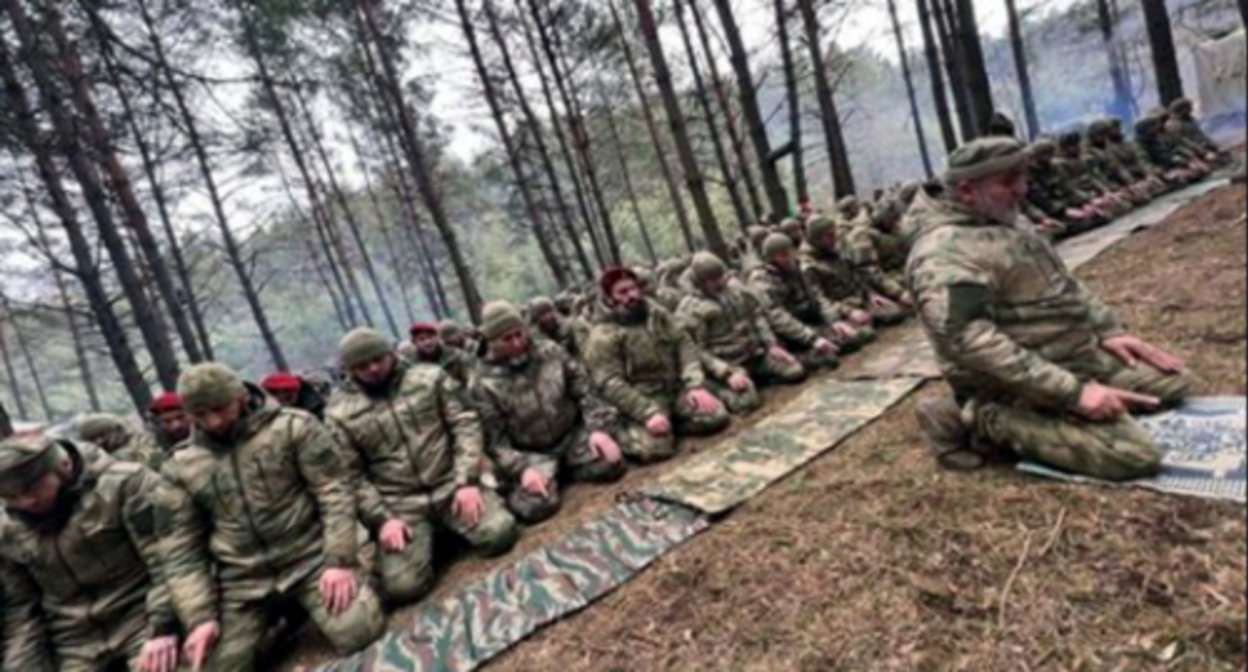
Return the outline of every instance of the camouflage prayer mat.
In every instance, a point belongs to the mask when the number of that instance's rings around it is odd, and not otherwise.
[[[1183,206],[1201,196],[1228,185],[1230,180],[1221,178],[1206,180],[1183,189],[1166,195],[1106,225],[1071,238],[1058,244],[1058,252],[1070,269],[1076,269],[1089,262],[1108,248],[1124,238],[1136,232],[1159,224]]]
[[[1243,503],[1247,501],[1246,490],[1245,432],[1248,401],[1243,398],[1230,397],[1226,398],[1204,398],[1191,401],[1181,409],[1139,420],[1154,437],[1165,453],[1163,473],[1155,478],[1133,482],[1127,485],[1173,494]],[[1035,463],[1021,463],[1018,468],[1025,473],[1076,483],[1111,484],[1054,470]]]
[[[566,536],[472,582],[444,598],[421,605],[412,626],[393,631],[364,651],[321,668],[326,672],[465,672],[474,670],[549,623],[580,610],[625,583],[666,552],[709,527],[705,516],[677,504],[642,499],[621,503],[607,513],[569,532]]]
[[[1056,251],[1072,270],[1081,267],[1116,243],[1135,232],[1157,225],[1183,206],[1197,198],[1229,184],[1226,178],[1217,178],[1204,181],[1164,196],[1107,225],[1071,238],[1058,244]],[[920,326],[915,325],[902,340],[869,356],[857,372],[851,376],[859,380],[910,377],[933,379],[942,377],[935,355]]]
[[[686,505],[710,515],[717,515],[734,508],[838,444],[878,417],[918,387],[923,379],[910,378],[881,381],[825,380],[813,386],[762,422],[722,445],[697,455],[642,490],[644,495]]]

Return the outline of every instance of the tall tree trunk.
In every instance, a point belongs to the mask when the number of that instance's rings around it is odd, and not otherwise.
[[[299,236],[305,247],[310,262],[319,282],[330,299],[332,308],[339,325],[344,332],[350,330],[353,325],[348,319],[338,295],[324,269],[321,265],[321,255],[316,246],[308,236]],[[303,224],[306,229],[307,226],[306,219]]]
[[[0,440],[4,440],[10,438],[15,432],[10,416],[2,403],[0,403]]]
[[[807,203],[810,199],[809,189],[805,166],[802,127],[802,116],[798,83],[789,32],[789,17],[785,5],[785,0],[774,0],[774,10],[777,28],[777,37],[781,53],[782,68],[784,75],[789,122],[790,140],[792,144],[792,169],[798,203]]]
[[[616,153],[627,195],[630,204],[649,259],[653,265],[657,265],[659,261],[645,219],[642,214],[632,179],[623,142],[614,113],[609,102],[602,105],[602,113],[606,120],[609,132],[616,149]]]
[[[183,301],[197,340],[192,347],[183,342],[184,349],[190,361],[195,362],[214,359],[211,340],[181,246],[173,226],[164,189],[158,177],[157,163],[144,134],[139,127],[134,107],[121,79],[111,46],[112,33],[91,2],[79,1],[91,22],[105,72],[121,103],[128,128],[138,150],[145,175],[148,181],[181,287],[181,292],[174,303],[179,304]]]
[[[966,69],[963,56],[957,42],[952,5],[953,0],[927,0],[932,3],[933,11],[936,17],[938,33],[945,62],[950,88],[953,94],[956,114],[959,124],[962,141],[967,143],[978,135],[966,82]]]
[[[491,78],[480,49],[472,19],[465,0],[455,0],[455,5],[460,19],[461,27],[469,46],[470,53],[477,71],[478,78],[497,130],[528,217],[531,229],[537,240],[541,252],[551,270],[559,289],[567,288],[569,281],[569,272],[555,253],[545,231],[543,219],[531,186],[524,172],[521,158],[514,142]]]
[[[554,93],[544,66],[540,48],[528,21],[524,17],[524,0],[516,0],[517,20],[522,27],[529,55],[541,86],[544,101],[551,119],[551,127],[559,148],[561,157],[573,186],[573,191],[582,223],[589,238],[597,263],[601,269],[611,265],[595,230],[594,219],[580,174],[579,165],[570,147],[562,124],[559,120],[561,115],[554,97]]]
[[[97,412],[101,410],[101,406],[82,332],[74,311],[69,291],[62,271],[57,263],[53,262],[50,269],[62,306],[67,326],[70,332],[71,342],[78,365],[80,378],[91,410]],[[47,249],[51,249],[51,242],[48,236],[48,230],[43,221],[35,197],[26,182],[24,172],[18,167],[18,178],[27,209],[27,213],[39,234],[41,244]]]
[[[616,264],[622,263],[618,241],[615,235],[608,207],[599,183],[594,163],[590,137],[574,93],[570,91],[568,81],[545,18],[542,14],[538,0],[527,0],[540,43],[550,68],[550,72],[570,123],[574,146],[580,158],[590,194],[597,207],[598,221],[601,223],[611,261]]]
[[[923,37],[925,54],[932,91],[933,104],[936,112],[946,153],[952,153],[958,145],[958,141],[949,106],[940,56],[940,47],[934,34],[928,0],[917,0],[920,24]]]
[[[728,158],[726,150],[716,122],[710,96],[703,78],[684,13],[684,4],[678,1],[674,5],[684,48],[694,80],[694,90],[706,122],[716,159],[721,169],[721,175],[740,229],[744,233],[752,223],[750,214],[747,208]],[[799,194],[807,194],[802,198],[808,198],[808,193],[806,189],[804,168],[798,172],[798,168],[801,164],[799,158],[795,164],[795,175],[800,175],[798,186]],[[799,125],[794,132],[795,156],[801,156],[801,151],[795,147],[801,144]],[[795,96],[790,102],[795,103]],[[796,122],[800,124],[800,117]]]
[[[313,258],[319,273],[319,258],[323,255],[333,283],[330,293],[335,309],[341,312],[345,327],[349,330],[359,324],[350,298],[350,294],[335,257],[333,247],[326,233],[322,218],[306,214],[295,195],[288,176],[279,161],[277,168],[283,189],[289,201],[292,212],[300,219],[303,228],[315,231],[317,243],[320,250],[318,254],[313,247]],[[305,238],[311,246],[310,239]]]
[[[924,167],[926,178],[931,179],[933,175],[933,166],[926,142],[921,116],[909,63],[909,55],[907,51],[896,6],[896,0],[888,0],[888,5],[898,49],[903,77],[906,88],[917,143]]]
[[[10,393],[20,419],[29,420],[30,416],[19,384],[19,380],[7,342],[7,338],[4,332],[4,327],[10,317],[6,315],[4,320],[0,320],[0,358],[2,358],[10,389]]]
[[[374,296],[395,339],[400,339],[403,333],[400,329],[362,233],[362,229],[345,191],[341,187],[317,126],[299,86],[295,85],[290,87],[304,119],[315,153],[320,160],[334,196],[347,221],[349,231],[358,250],[363,267],[374,292]]]
[[[747,53],[733,12],[731,0],[713,0],[717,11],[729,49],[730,61],[736,76],[740,104],[759,163],[764,190],[773,216],[784,217],[789,213],[789,202],[772,157],[772,152],[765,122],[760,111],[755,84],[749,65]]]
[[[659,126],[647,95],[646,87],[629,38],[629,33],[624,31],[623,24],[614,0],[607,2],[617,33],[620,37],[622,52],[639,101],[649,136],[653,145],[661,176],[667,189],[687,250],[691,253],[697,249],[688,212],[667,156],[667,152]]]
[[[6,38],[0,36],[0,78],[4,83],[5,102],[11,111],[22,141],[33,156],[40,177],[47,192],[53,210],[62,224],[77,268],[77,274],[115,366],[136,408],[144,413],[151,399],[150,391],[127,339],[126,332],[105,289],[94,259],[94,251],[77,218],[75,207],[69,196],[50,151],[52,144],[44,134],[31,111],[25,90],[14,68]]]
[[[695,0],[689,5],[701,48],[706,57],[707,65],[716,99],[723,114],[730,141],[740,172],[740,176],[755,220],[762,220],[766,214],[753,173],[752,165],[744,136],[737,125],[730,98],[723,80],[720,75],[714,51],[699,3]]]
[[[661,94],[673,139],[681,162],[687,187],[690,193],[709,250],[723,259],[729,259],[729,248],[716,219],[705,189],[704,180],[687,131],[677,95],[660,41],[657,23],[649,0],[634,0],[642,35],[649,52],[655,79]]]
[[[1040,135],[1040,123],[1032,88],[1028,65],[1025,43],[1023,37],[1021,19],[1017,10],[1017,0],[1006,0],[1012,49],[1016,67],[1019,86],[1022,98],[1029,140],[1033,140]]]
[[[1170,20],[1165,0],[1141,0],[1142,7],[1156,76],[1160,104],[1167,106],[1174,101],[1184,96],[1183,87]]]
[[[410,109],[405,101],[397,68],[387,38],[381,31],[374,0],[358,0],[359,16],[379,57],[382,75],[380,83],[396,119],[406,152],[410,170],[425,206],[442,238],[459,283],[470,318],[474,324],[480,323],[483,300],[469,266],[458,243],[458,237],[447,216],[442,199],[424,155],[424,147]]]
[[[957,42],[963,53],[967,76],[966,85],[978,135],[983,133],[994,111],[994,107],[990,82],[983,53],[981,39],[975,14],[973,0],[950,0],[957,13],[956,26]]]
[[[520,107],[526,124],[530,129],[543,171],[550,184],[565,235],[570,241],[585,279],[590,280],[595,276],[579,234],[576,232],[575,221],[563,192],[562,184],[545,140],[540,120],[534,112],[516,69],[506,40],[501,30],[498,18],[492,0],[484,0],[483,6],[489,25],[491,36],[501,55],[516,102]]]
[[[163,329],[157,312],[144,291],[141,279],[126,248],[125,241],[114,219],[111,202],[94,167],[79,142],[76,122],[61,97],[61,88],[47,67],[54,62],[38,45],[38,32],[18,0],[4,0],[3,4],[12,21],[16,34],[22,43],[23,61],[28,65],[60,145],[64,149],[70,168],[83,190],[83,196],[97,223],[101,239],[111,258],[116,272],[161,383],[171,388],[176,384],[178,372],[177,360],[167,334]]]
[[[49,422],[53,421],[53,414],[47,397],[45,388],[32,354],[29,342],[24,331],[14,316],[11,303],[7,296],[0,291],[0,307],[5,315],[5,319],[11,327],[21,355],[25,362],[29,378],[35,390],[37,399],[45,421]],[[2,341],[4,335],[0,335]]]
[[[835,104],[834,93],[828,73],[821,46],[821,26],[812,0],[798,0],[798,5],[802,15],[815,82],[816,90],[832,174],[835,195],[839,198],[851,195],[856,191],[840,121],[839,113]]]
[[[1248,27],[1248,0],[1237,0],[1238,8],[1241,15],[1241,23],[1244,27]]]
[[[71,100],[81,119],[85,120],[98,163],[120,207],[122,222],[131,232],[155,282],[155,286],[185,350],[192,362],[203,358],[196,335],[191,326],[164,258],[127,174],[120,161],[109,130],[104,124],[84,73],[82,61],[76,45],[66,35],[57,3],[44,3],[46,26],[61,60],[61,66],[71,90]],[[166,332],[162,327],[156,350],[150,354],[162,378],[171,374],[175,382],[179,367],[176,354]],[[161,320],[158,311],[153,317]]]
[[[150,42],[183,122],[185,132],[194,152],[199,170],[206,186],[230,265],[235,273],[253,318],[269,353],[271,361],[278,370],[284,371],[288,368],[284,355],[271,326],[242,256],[241,250],[230,227],[218,189],[206,148],[199,133],[196,120],[187,103],[175,74],[165,55],[163,44],[155,30],[145,3],[141,0],[140,4],[148,30]]]
[[[1108,0],[1096,0],[1099,26],[1105,51],[1114,92],[1114,102],[1111,109],[1114,115],[1122,119],[1124,124],[1131,125],[1139,112],[1135,98],[1129,72],[1121,43],[1116,34],[1116,20],[1111,12]]]

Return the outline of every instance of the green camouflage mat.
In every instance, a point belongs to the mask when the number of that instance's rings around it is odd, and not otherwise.
[[[327,672],[466,672],[477,668],[547,624],[580,610],[632,578],[665,552],[706,529],[709,523],[699,513],[676,504],[644,499],[619,504],[604,515],[573,530],[563,538],[478,579],[442,599],[421,605],[412,626],[393,631],[364,651],[321,668]]]
[[[1243,503],[1247,500],[1248,470],[1246,466],[1246,417],[1248,413],[1248,400],[1233,397],[1195,399],[1176,411],[1140,419],[1165,453],[1163,472],[1156,477],[1131,483],[1126,485],[1173,494]],[[1076,483],[1111,484],[1062,472],[1034,463],[1021,463],[1017,469],[1033,475]]]
[[[1084,265],[1113,245],[1133,233],[1159,224],[1180,208],[1195,199],[1230,184],[1224,177],[1204,181],[1164,196],[1107,225],[1063,241],[1056,246],[1060,256],[1072,270]],[[857,379],[870,380],[903,377],[919,377],[933,379],[942,377],[935,355],[919,324],[907,328],[911,330],[902,340],[871,355],[853,376]]]
[[[839,443],[882,414],[919,386],[923,380],[911,378],[882,381],[824,380],[814,385],[759,424],[722,445],[703,452],[642,490],[643,494],[663,500],[677,502],[711,515],[719,514],[732,509]]]

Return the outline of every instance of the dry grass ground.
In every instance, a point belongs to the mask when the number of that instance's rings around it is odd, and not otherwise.
[[[944,392],[936,382],[830,453],[734,512],[713,529],[661,559],[654,567],[583,613],[539,633],[490,666],[497,670],[1038,670],[1243,669],[1247,663],[1246,530],[1243,507],[1129,491],[1069,486],[1031,479],[1001,468],[967,476],[936,471],[927,455],[912,411],[918,399]],[[1202,394],[1246,393],[1245,193],[1238,187],[1220,191],[1178,212],[1167,224],[1131,237],[1084,268],[1081,275],[1124,315],[1134,330],[1182,355],[1204,379]],[[611,491],[575,489],[560,520],[527,533],[519,552],[544,543],[651,477],[655,470],[640,470]],[[454,565],[438,592],[450,590],[488,566],[471,560]],[[324,645],[312,643],[287,665],[324,660]],[[794,394],[789,390],[768,401],[772,408]],[[392,621],[396,627],[411,618],[401,611]]]

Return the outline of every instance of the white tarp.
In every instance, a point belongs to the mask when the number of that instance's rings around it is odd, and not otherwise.
[[[1197,101],[1202,117],[1209,120],[1232,114],[1243,114],[1248,104],[1248,78],[1246,74],[1246,51],[1245,31],[1241,29],[1219,40],[1206,40],[1191,44],[1191,51],[1197,79]]]

